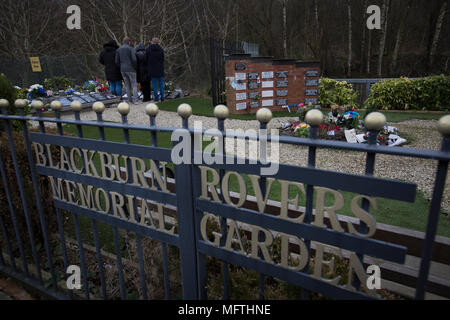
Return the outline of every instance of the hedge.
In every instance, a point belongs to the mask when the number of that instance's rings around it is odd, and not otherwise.
[[[323,108],[331,108],[331,106],[336,105],[342,106],[345,105],[353,106],[357,104],[358,93],[353,89],[353,86],[345,81],[337,81],[332,79],[326,78],[321,78],[319,81],[319,97],[318,101],[320,106]]]
[[[370,94],[365,104],[366,109],[395,110],[417,110],[440,111],[450,111],[450,76],[439,75],[416,79],[402,78],[390,80],[384,80],[373,85],[371,89]]]

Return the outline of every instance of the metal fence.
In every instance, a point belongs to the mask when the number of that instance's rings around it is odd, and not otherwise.
[[[9,186],[12,182],[5,174],[4,155],[0,154],[0,167],[3,188],[10,207],[1,209],[0,222],[3,246],[0,256],[0,271],[14,277],[56,298],[67,299],[74,293],[59,284],[45,217],[48,209],[43,206],[38,184],[39,175],[53,180],[53,198],[58,224],[60,254],[65,271],[69,267],[68,250],[64,227],[65,216],[71,216],[74,224],[83,283],[84,298],[89,299],[91,295],[80,218],[85,217],[91,222],[101,297],[107,299],[103,256],[100,249],[98,222],[112,227],[121,299],[128,297],[119,232],[125,231],[133,235],[138,254],[138,272],[141,298],[146,299],[151,288],[147,287],[142,241],[147,238],[158,241],[161,245],[165,298],[170,299],[171,284],[169,275],[168,246],[176,249],[180,262],[182,299],[207,299],[208,270],[206,261],[209,256],[222,261],[223,298],[230,299],[229,264],[259,272],[259,298],[264,299],[266,277],[273,277],[302,288],[305,299],[307,292],[314,292],[336,299],[370,299],[379,297],[364,288],[365,276],[360,267],[365,256],[404,264],[407,247],[371,238],[374,226],[368,215],[374,197],[413,202],[416,195],[416,184],[375,177],[374,172],[376,156],[380,154],[419,158],[437,161],[438,165],[416,290],[416,299],[424,299],[450,157],[450,125],[447,117],[441,123],[440,130],[444,135],[441,151],[436,151],[377,146],[378,131],[384,126],[382,117],[374,113],[365,123],[371,129],[369,143],[364,145],[318,140],[318,126],[322,120],[317,110],[309,112],[307,119],[311,126],[309,139],[269,136],[264,131],[251,135],[226,132],[224,126],[227,110],[219,106],[215,113],[218,118],[218,131],[214,133],[188,128],[188,119],[193,112],[189,105],[179,106],[182,126],[192,143],[197,134],[222,136],[233,139],[245,139],[258,142],[261,147],[258,162],[225,154],[223,144],[214,155],[224,161],[211,164],[205,160],[205,155],[214,156],[192,145],[190,152],[181,152],[191,163],[173,164],[175,190],[169,190],[158,171],[159,163],[173,163],[172,150],[158,146],[158,133],[175,133],[178,128],[157,126],[156,117],[158,110],[156,106],[148,106],[149,125],[130,125],[127,119],[129,105],[121,104],[118,109],[122,116],[122,123],[103,122],[102,118],[103,104],[94,105],[99,121],[81,121],[79,104],[73,103],[75,119],[61,119],[57,105],[53,106],[56,118],[44,118],[40,112],[40,103],[35,103],[37,117],[30,117],[23,114],[24,101],[17,102],[19,115],[6,115],[7,101],[1,100],[1,118],[4,125],[22,203],[22,208],[13,205]],[[334,284],[310,273],[309,268],[313,242],[317,248],[320,243],[350,251],[350,272],[354,280],[343,286]],[[361,194],[362,204],[354,204],[355,213],[360,220],[359,229],[345,229],[334,224],[332,210],[326,210],[334,228],[327,228],[323,223],[325,208],[317,207],[313,215],[315,190],[344,191]],[[305,186],[306,208],[300,220],[282,214],[274,215],[266,213],[264,198],[271,182],[268,178]],[[30,205],[27,201],[11,127],[11,121],[21,122],[26,150],[44,245],[44,258],[40,256],[30,218]],[[365,175],[340,173],[316,168],[316,155],[319,148],[354,151],[366,154]],[[271,167],[266,162],[265,144],[271,141],[294,146],[308,147],[308,165],[304,167],[282,164],[275,175],[265,176],[260,174],[262,168]],[[144,223],[151,217],[138,210],[138,202],[147,201],[174,208],[177,220],[172,231]],[[260,199],[256,208],[250,209],[242,207],[247,193],[241,190],[237,203],[232,201],[227,183],[232,176],[242,182],[242,175],[253,176]],[[289,237],[296,237],[304,262],[298,270],[289,264]],[[268,247],[273,241],[273,232],[281,238],[281,246],[288,249],[278,264],[271,259]],[[236,233],[237,223],[250,226],[252,237],[249,254],[242,245],[242,239]],[[151,146],[130,144],[130,131],[147,132]],[[211,215],[218,219],[221,237],[210,238],[206,226]],[[105,133],[107,129],[121,130],[124,138],[122,143],[109,141]],[[257,114],[263,131],[271,118],[270,111],[263,109]],[[27,234],[17,233],[17,217],[24,213],[27,225]],[[143,177],[145,163],[143,159],[150,159],[151,185]],[[98,131],[100,139],[84,138],[84,132],[89,128]],[[57,147],[61,153],[59,166],[52,161],[52,147]],[[75,126],[77,136],[64,135],[63,125]],[[100,156],[103,170],[100,174],[92,159],[97,152]],[[39,123],[39,132],[30,132],[26,124],[31,121]],[[45,124],[56,124],[57,134],[49,132]],[[13,221],[14,230],[6,230],[6,220]],[[25,236],[30,240],[30,249],[25,248]],[[43,275],[44,271],[49,274],[48,284]],[[80,193],[76,197],[74,190],[79,187]],[[31,257],[33,263],[30,269],[28,261]],[[174,142],[174,149],[182,143]],[[122,165],[125,169],[114,173]],[[217,184],[221,185],[220,190],[214,188]]]

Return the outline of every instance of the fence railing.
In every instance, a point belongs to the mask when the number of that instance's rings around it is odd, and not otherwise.
[[[190,105],[183,104],[177,109],[182,121],[182,128],[156,126],[158,106],[151,104],[146,107],[150,125],[128,124],[129,105],[122,103],[118,107],[123,123],[104,122],[102,116],[105,106],[97,102],[92,108],[97,114],[97,121],[80,121],[80,103],[72,103],[75,119],[61,119],[59,102],[52,103],[55,118],[44,118],[41,113],[42,102],[33,101],[38,116],[24,116],[25,100],[15,102],[20,115],[7,115],[8,101],[0,100],[1,113],[22,206],[14,205],[10,188],[11,181],[4,168],[5,156],[0,153],[0,170],[8,207],[3,209],[0,218],[2,241],[0,256],[0,271],[17,278],[56,298],[72,298],[73,291],[59,285],[58,270],[65,280],[75,250],[82,277],[82,289],[86,300],[91,297],[89,277],[93,267],[98,274],[97,286],[103,299],[108,299],[104,260],[102,255],[98,222],[111,227],[121,299],[127,299],[129,293],[123,263],[122,232],[136,245],[140,297],[147,300],[149,290],[144,255],[144,239],[159,241],[161,248],[165,298],[170,300],[173,290],[170,275],[170,259],[176,251],[181,273],[182,298],[187,299],[206,299],[208,280],[207,259],[218,259],[222,264],[221,273],[224,299],[230,298],[230,264],[259,273],[258,296],[264,299],[267,276],[301,287],[305,299],[310,291],[337,299],[365,299],[380,298],[376,292],[367,288],[364,267],[366,257],[404,264],[408,250],[407,246],[374,238],[377,226],[370,212],[378,197],[414,203],[417,186],[413,183],[374,177],[375,161],[379,153],[439,161],[423,244],[415,295],[416,299],[424,299],[425,295],[450,157],[450,116],[444,117],[439,123],[439,130],[444,135],[440,151],[377,146],[377,134],[385,125],[386,119],[379,113],[371,113],[364,122],[370,134],[368,145],[318,140],[318,127],[324,119],[319,110],[310,110],[305,119],[311,125],[309,139],[270,135],[264,131],[271,120],[271,110],[261,108],[257,115],[261,130],[259,134],[247,134],[224,131],[228,110],[225,106],[217,106],[214,113],[218,120],[218,131],[189,129]],[[366,155],[365,174],[361,175],[322,170],[316,167],[317,150],[321,148],[361,152]],[[315,266],[327,263],[319,253],[336,246],[349,253],[349,281],[343,285],[324,279],[321,272],[310,274],[310,261],[314,252]],[[278,171],[272,175],[260,173],[275,164],[267,160],[266,146],[269,142],[308,147],[308,163],[306,167],[278,164]],[[224,144],[219,144],[215,153],[203,152],[202,143],[193,143],[200,135],[223,137],[234,140],[256,141],[259,146],[258,161],[226,154]],[[47,221],[53,213],[41,204],[39,177],[47,177],[52,191],[58,229],[60,253],[56,254],[63,262],[55,264],[55,243],[51,241]],[[18,161],[11,125],[12,120],[20,123],[24,140],[35,204],[28,203],[23,173]],[[359,194],[352,201],[351,208],[359,223],[341,223],[335,213],[343,199],[341,191]],[[269,214],[268,198],[274,180],[282,186],[279,214]],[[303,190],[306,205],[301,211],[296,204],[295,217],[288,213],[293,209],[288,195],[291,185]],[[83,235],[90,228],[96,253],[91,262],[85,250]],[[130,131],[147,132],[151,146],[130,143]],[[68,247],[66,240],[67,217],[74,223],[77,248]],[[158,146],[158,133],[170,133],[175,142],[172,150]],[[248,193],[247,183],[254,189],[257,208],[244,208]],[[169,190],[164,170],[168,166],[173,166],[175,190]],[[107,129],[121,130],[123,143],[108,141]],[[36,238],[31,215],[38,215],[41,240]],[[171,227],[164,223],[166,208],[174,208],[176,214],[166,218],[175,221]],[[22,212],[26,223],[25,235],[18,230],[17,218]],[[86,128],[96,129],[100,139],[85,138]],[[76,127],[76,136],[64,135],[64,124]],[[238,197],[231,195],[230,178],[237,181]],[[335,206],[325,207],[326,194],[335,196]],[[30,121],[39,123],[39,132],[29,132],[28,125]],[[48,132],[46,124],[56,124],[57,133]],[[174,150],[178,150],[183,161],[174,160]],[[50,274],[48,284],[42,274]],[[271,255],[272,250],[281,250],[275,256]],[[241,231],[252,238],[242,238]],[[145,172],[150,173],[151,179],[145,177]],[[291,250],[292,238],[296,249]],[[331,229],[325,221],[328,216]],[[55,159],[55,149],[60,151]]]

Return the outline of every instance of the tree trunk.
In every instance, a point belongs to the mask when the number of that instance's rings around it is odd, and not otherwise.
[[[371,68],[371,55],[372,37],[372,33],[370,29],[368,32],[368,44],[367,55],[367,59],[366,70],[367,76],[370,76]]]
[[[366,11],[368,0],[364,0],[363,9],[363,17],[362,22],[363,20],[363,25],[362,29],[363,31],[361,44],[360,67],[360,75],[362,75],[363,74],[364,64],[365,47],[366,43],[366,29],[367,31],[366,22]]]
[[[412,0],[409,0],[405,11],[403,15],[401,16],[401,20],[400,25],[397,32],[396,41],[395,47],[393,52],[390,70],[391,75],[394,75],[396,72],[398,59],[398,55],[400,50],[401,44],[401,40],[404,32],[405,22],[406,18],[407,19],[408,15],[411,5]]]
[[[288,0],[281,0],[282,9],[283,19],[283,52],[285,60],[288,56],[287,49],[287,4]]]
[[[351,5],[350,0],[347,1],[348,17],[348,52],[347,71],[347,76],[351,78],[352,68],[352,16]]]
[[[382,31],[380,39],[379,47],[378,68],[377,73],[380,78],[382,77],[382,71],[383,59],[386,41],[388,22],[388,16],[389,10],[390,0],[384,0],[383,4],[382,13]]]
[[[447,2],[449,1],[445,1],[442,5],[436,24],[434,35],[431,47],[429,58],[429,68],[431,68],[434,62],[434,60],[439,40],[440,35],[446,12],[447,8]]]

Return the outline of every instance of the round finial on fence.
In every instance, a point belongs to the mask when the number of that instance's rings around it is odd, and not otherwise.
[[[93,110],[98,114],[103,113],[105,109],[105,107],[104,103],[100,102],[95,102],[92,107]]]
[[[439,132],[443,135],[446,136],[450,135],[450,115],[446,115],[439,120],[438,127]]]
[[[59,101],[52,101],[50,105],[51,109],[55,111],[60,111],[62,108],[62,103]]]
[[[319,110],[315,109],[307,112],[305,119],[306,123],[310,125],[311,126],[316,127],[322,124],[323,120],[323,113]]]
[[[124,103],[120,103],[117,108],[119,113],[124,116],[128,115],[130,111],[130,105],[127,103],[126,103],[122,102]]]
[[[225,120],[229,115],[229,110],[227,106],[223,105],[219,105],[215,107],[214,112],[214,116],[220,120]]]
[[[155,104],[153,103],[151,103],[147,105],[145,109],[147,115],[151,117],[156,117],[159,112],[159,107]]]
[[[192,114],[192,107],[188,104],[184,104],[186,103],[179,105],[177,112],[179,116],[185,119],[188,119]]]
[[[14,104],[16,108],[21,109],[25,108],[27,105],[27,104],[26,100],[22,99],[17,99]],[[9,102],[8,103],[9,105]]]
[[[72,110],[76,112],[80,112],[82,109],[82,104],[78,101],[73,101],[71,104],[71,106]]]
[[[365,119],[365,127],[370,131],[378,131],[382,130],[385,126],[387,121],[386,116],[379,112],[371,112]]]
[[[38,110],[42,110],[43,106],[44,106],[43,102],[39,100],[33,100],[31,104],[31,107],[34,109]],[[16,102],[16,105],[19,109],[19,105],[18,107]]]
[[[267,124],[268,123],[272,120],[272,113],[270,109],[266,108],[262,108],[257,111],[256,116],[257,120],[261,123]]]
[[[7,108],[9,105],[9,101],[5,99],[0,99],[0,108]]]

